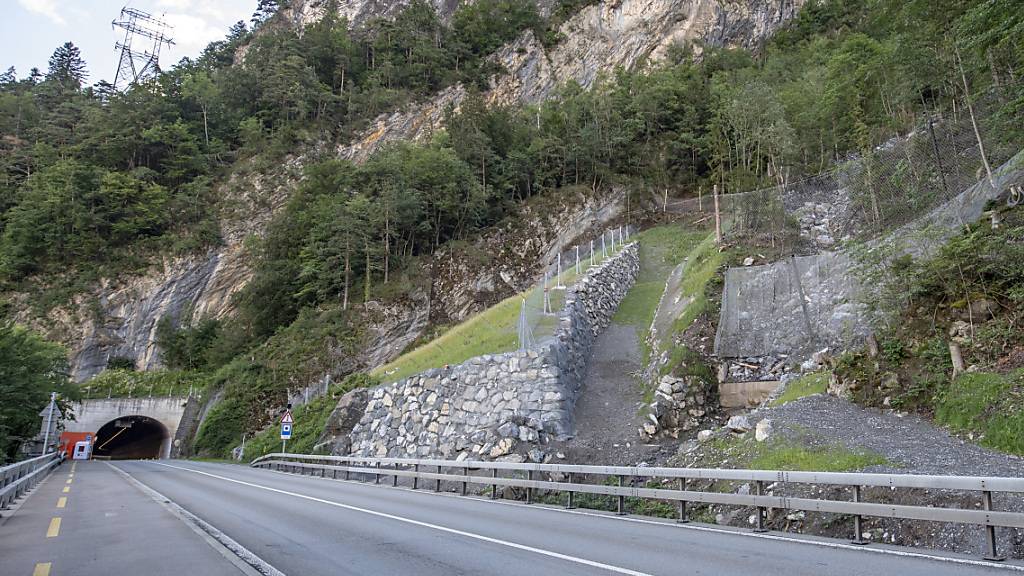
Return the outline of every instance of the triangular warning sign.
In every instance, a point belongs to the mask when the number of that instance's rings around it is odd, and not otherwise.
[[[290,410],[286,410],[286,411],[281,420],[282,425],[283,424],[287,423],[289,424],[293,423],[293,418]]]

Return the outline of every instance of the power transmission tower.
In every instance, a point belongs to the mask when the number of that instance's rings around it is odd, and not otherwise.
[[[156,76],[159,71],[159,55],[164,44],[170,46],[174,44],[173,39],[167,35],[170,27],[167,23],[143,11],[127,7],[121,9],[119,17],[112,22],[112,28],[120,28],[125,30],[124,40],[115,43],[115,48],[122,50],[114,82],[115,89],[122,90]],[[143,50],[133,48],[133,41],[144,45]]]

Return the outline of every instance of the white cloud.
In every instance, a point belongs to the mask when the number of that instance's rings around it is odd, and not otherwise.
[[[18,0],[19,4],[27,11],[41,15],[47,18],[57,24],[62,26],[66,25],[66,21],[60,13],[57,7],[56,0]]]
[[[211,42],[223,38],[226,34],[226,28],[219,22],[214,22],[198,17],[185,14],[168,13],[163,17],[174,29],[169,33],[174,39],[178,53],[197,54]]]

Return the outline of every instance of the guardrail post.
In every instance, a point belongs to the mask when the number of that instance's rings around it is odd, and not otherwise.
[[[332,479],[337,479],[337,470],[336,468],[332,468]]]
[[[573,509],[576,507],[574,502],[574,498],[575,492],[571,490],[568,493],[568,498],[567,502],[566,509]],[[574,483],[574,473],[570,472],[568,475],[568,483],[570,484]]]
[[[418,464],[414,464],[414,472],[412,490],[416,490],[418,486],[418,481],[419,479],[418,474],[419,470],[419,466]]]
[[[346,481],[350,480],[350,472],[351,462],[346,462],[345,477]]]
[[[617,498],[617,515],[626,515],[625,508],[625,495],[619,494]],[[624,484],[624,475],[618,475],[618,480],[617,485],[621,488]]]
[[[395,463],[397,464],[394,464],[394,469],[395,473],[392,478],[393,478],[392,487],[397,487],[398,485],[398,479],[399,477],[397,473],[398,472],[399,464]]]
[[[678,503],[678,514],[677,523],[688,523],[689,521],[687,514],[687,504],[686,500],[680,500]],[[679,478],[679,491],[686,491],[688,480],[685,478]]]
[[[865,545],[870,542],[863,538],[862,519],[862,515],[854,515],[854,529],[855,533],[854,537],[851,541],[852,544],[861,545]],[[861,486],[855,485],[853,488],[853,502],[861,502]]]
[[[440,492],[441,490],[441,480],[439,477],[435,482],[435,492]],[[438,465],[436,471],[438,475],[440,475],[442,471],[442,469],[441,465]]]
[[[757,508],[755,532],[766,532],[768,531],[765,525],[767,511],[765,506],[758,505]],[[756,496],[764,496],[764,481],[756,481]]]
[[[527,487],[526,496],[526,504],[531,504],[533,499],[533,487]],[[533,478],[533,470],[527,470],[527,480],[532,482]]]
[[[380,481],[380,468],[381,466],[379,461],[375,464],[376,470],[375,475],[375,479],[374,483],[379,485]]]
[[[461,488],[461,495],[466,496],[468,488],[468,482],[463,480]],[[469,470],[468,466],[463,468],[463,476],[469,476]]]
[[[989,525],[985,525],[986,537],[986,554],[984,557],[985,560],[994,561],[1005,561],[1005,556],[998,555],[996,539],[995,526]],[[992,492],[987,490],[983,492],[983,500],[984,510],[988,511],[992,511],[993,507],[992,502]]]
[[[492,484],[491,489],[491,499],[497,499],[497,484]],[[497,467],[492,470],[492,478],[497,478],[498,474]]]

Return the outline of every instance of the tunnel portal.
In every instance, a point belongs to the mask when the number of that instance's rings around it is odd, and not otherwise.
[[[117,460],[124,459],[153,459],[165,456],[170,442],[169,432],[161,422],[147,416],[133,415],[119,417],[103,425],[97,432],[93,452],[93,458]]]

